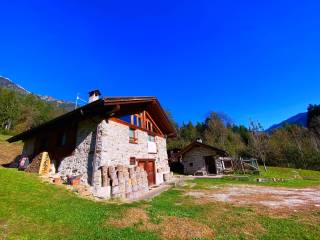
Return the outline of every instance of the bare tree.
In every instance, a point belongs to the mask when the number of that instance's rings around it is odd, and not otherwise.
[[[262,161],[264,166],[265,171],[267,171],[266,163],[266,158],[268,150],[269,136],[264,132],[262,127],[261,124],[256,122],[250,121],[250,127],[249,129],[251,133],[251,137],[250,141],[251,149],[253,156],[254,156]]]

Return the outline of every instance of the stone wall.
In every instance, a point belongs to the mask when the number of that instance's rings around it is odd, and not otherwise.
[[[187,174],[192,175],[197,171],[207,171],[204,157],[207,156],[209,156],[213,154],[213,151],[206,148],[200,147],[195,147],[185,154],[182,160],[182,161],[184,168],[184,173]]]
[[[170,169],[168,164],[168,160],[166,144],[166,139],[161,137],[156,136],[155,140],[157,148],[157,153],[148,153],[148,136],[147,132],[138,129],[136,130],[137,144],[129,143],[129,127],[123,124],[110,120],[104,120],[95,118],[79,122],[77,132],[76,143],[76,147],[72,155],[67,157],[62,160],[57,171],[64,179],[68,175],[73,176],[82,175],[81,179],[82,183],[92,185],[99,188],[102,182],[101,169],[102,166],[115,166],[119,165],[130,166],[130,157],[141,158],[155,159],[155,164],[156,184],[160,184],[164,182],[164,174],[170,173]],[[34,145],[34,140],[27,140],[24,146],[24,152],[32,156]],[[95,149],[96,147],[96,152],[95,167],[93,164]]]
[[[90,119],[79,122],[76,137],[76,146],[73,152],[70,156],[63,158],[57,170],[56,171],[55,167],[53,163],[55,159],[51,159],[52,163],[50,173],[52,174],[59,173],[64,180],[67,175],[74,176],[82,175],[81,182],[85,184],[90,184],[92,177],[92,165],[94,154],[96,134],[96,128],[99,121],[98,119]],[[35,138],[30,138],[25,141],[22,153],[31,156],[34,154],[35,144]]]
[[[189,175],[193,175],[196,171],[202,171],[207,172],[207,169],[205,161],[205,157],[208,156],[215,156],[216,152],[213,150],[203,147],[195,147],[188,152],[183,156],[182,163],[184,167],[184,173]],[[222,173],[223,169],[223,167],[221,161],[217,161],[217,159],[215,159],[216,168],[218,174]]]
[[[166,147],[166,139],[161,137],[156,136],[155,139],[157,147],[157,153],[148,153],[148,136],[147,132],[138,129],[136,130],[137,144],[129,143],[129,127],[123,124],[110,120],[109,121],[96,119],[94,120],[88,120],[80,122],[78,127],[76,148],[72,156],[65,158],[60,165],[58,171],[62,176],[71,175],[78,175],[82,174],[82,182],[90,184],[93,176],[94,181],[92,184],[99,187],[102,180],[100,168],[103,166],[115,166],[119,165],[130,166],[130,157],[155,159],[156,177],[156,184],[160,184],[164,182],[163,176],[170,172]],[[97,138],[95,168],[93,172],[94,147]],[[95,132],[98,128],[98,133]]]
[[[92,179],[92,171],[95,146],[96,136],[97,123],[94,119],[92,120],[85,120],[79,123],[78,126],[76,141],[76,147],[72,155],[67,157],[62,160],[58,169],[58,173],[64,178],[68,175],[73,176],[82,175],[81,179],[82,183],[90,184]]]
[[[130,165],[130,157],[141,158],[155,159],[156,177],[156,184],[160,184],[164,182],[163,175],[170,172],[170,169],[168,164],[168,160],[166,144],[166,139],[161,137],[156,136],[155,140],[157,147],[157,153],[148,153],[148,133],[144,131],[137,129],[136,132],[137,140],[137,144],[129,143],[129,127],[123,124],[110,120],[108,121],[103,121],[101,125],[101,140],[102,144],[101,161],[99,164],[101,166],[105,165],[109,166],[124,165]]]

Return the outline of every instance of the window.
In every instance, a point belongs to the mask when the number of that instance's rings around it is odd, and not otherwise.
[[[191,167],[193,167],[193,162],[190,162],[189,165]]]
[[[142,127],[142,119],[140,115],[133,115],[133,120],[132,124],[138,127]]]
[[[135,165],[136,161],[136,158],[134,157],[130,157],[130,165]]]
[[[137,143],[136,133],[135,129],[129,128],[129,142],[132,143]]]
[[[155,136],[149,134],[148,137],[148,144],[147,142],[148,148],[148,153],[157,153],[157,145],[155,141]]]
[[[61,147],[66,145],[67,143],[67,136],[66,132],[59,134],[58,138],[58,142],[57,145]]]
[[[149,135],[148,136],[148,141],[151,142],[155,142],[155,136]]]
[[[135,129],[137,128],[145,130],[147,132],[151,133],[152,136],[154,132],[154,135],[161,134],[159,135],[163,135],[161,131],[154,120],[151,117],[148,113],[147,111],[143,111],[143,112],[132,114],[121,116],[117,119],[120,119],[121,120],[123,124],[128,123],[125,125],[127,125],[133,129]]]

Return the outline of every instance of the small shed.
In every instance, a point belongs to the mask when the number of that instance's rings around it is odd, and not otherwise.
[[[224,150],[205,144],[200,140],[196,140],[184,148],[178,153],[174,156],[183,164],[184,174],[193,175],[221,174],[227,169],[232,167],[231,160],[228,156],[227,152]]]

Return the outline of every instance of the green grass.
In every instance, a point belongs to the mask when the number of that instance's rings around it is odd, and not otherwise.
[[[116,229],[106,225],[106,220],[112,216],[116,216],[118,212],[129,207],[128,205],[112,204],[105,204],[79,198],[62,187],[54,186],[46,183],[42,183],[35,175],[18,172],[14,170],[0,169],[0,180],[1,184],[0,193],[0,222],[4,222],[8,227],[3,230],[3,235],[7,235],[7,239],[110,239],[129,239],[131,236],[134,239],[156,239],[155,235],[149,232],[140,232],[132,228],[124,229]]]
[[[11,137],[12,136],[0,134],[0,143],[2,141],[3,142],[7,140],[7,139]]]
[[[296,213],[287,217],[273,216],[263,213],[252,207],[239,207],[226,203],[213,202],[199,204],[191,197],[184,196],[185,187],[174,188],[158,196],[151,201],[143,201],[130,204],[123,204],[108,202],[97,202],[80,198],[63,187],[41,182],[36,175],[17,171],[12,169],[0,169],[0,239],[160,239],[159,233],[139,230],[136,225],[124,228],[116,228],[107,223],[108,219],[117,218],[128,209],[132,207],[144,209],[148,214],[151,223],[156,224],[161,223],[166,217],[189,218],[196,222],[209,226],[215,233],[216,239],[319,239],[320,233],[320,211],[307,211]],[[292,175],[288,169],[274,169],[273,173],[268,173],[270,177],[274,177],[277,170],[279,175],[288,177]],[[226,183],[231,180],[218,180],[213,182],[206,179],[197,179],[196,183],[203,181],[207,184]],[[299,170],[299,174],[305,176],[313,176],[319,174]]]
[[[0,132],[0,143],[3,143],[1,142],[6,143],[7,143],[7,139],[11,138],[13,136],[11,135],[1,134]],[[22,141],[18,141],[13,143],[11,144],[22,144]]]
[[[193,186],[193,188],[204,189],[209,188],[213,185],[220,184],[253,184],[265,186],[270,186],[293,187],[304,187],[320,185],[320,171],[305,170],[288,168],[268,167],[268,171],[261,170],[260,175],[239,175],[239,179],[237,176],[227,176],[219,179],[199,178],[189,181],[192,183],[196,183],[196,186]],[[269,180],[266,182],[257,182],[257,178],[262,178]],[[276,178],[275,183],[272,179]]]
[[[311,177],[309,176],[315,177],[319,177],[320,179],[320,172],[318,171],[307,170],[299,169],[288,168],[272,167],[267,167],[268,171],[266,172],[263,170],[261,170],[260,175],[262,177],[267,177],[271,178],[275,177],[280,178],[294,178],[295,176],[300,177]]]

